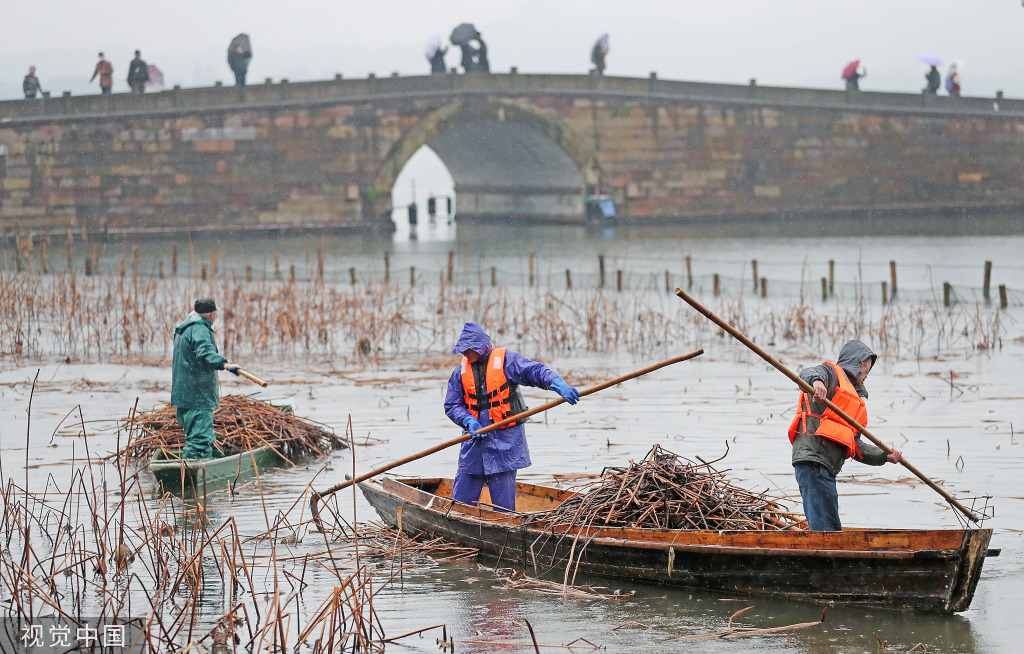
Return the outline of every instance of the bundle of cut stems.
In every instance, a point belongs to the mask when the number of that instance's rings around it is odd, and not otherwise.
[[[640,463],[631,462],[627,468],[606,468],[601,480],[585,487],[581,493],[563,502],[560,507],[536,516],[551,529],[560,531],[580,527],[615,527],[702,530],[790,530],[802,528],[802,521],[769,496],[733,485],[708,462],[697,463],[655,445]]]
[[[221,407],[214,410],[215,453],[231,453],[269,445],[285,456],[324,456],[334,449],[344,447],[344,442],[329,430],[293,415],[267,402],[240,395],[228,395],[221,398]],[[169,452],[179,451],[184,445],[185,434],[176,419],[176,408],[166,405],[153,411],[138,414],[126,421],[134,437],[123,453],[130,461],[146,461],[156,451],[162,448]]]

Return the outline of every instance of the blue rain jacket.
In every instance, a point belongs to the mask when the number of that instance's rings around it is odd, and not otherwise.
[[[485,438],[468,440],[461,445],[458,470],[459,474],[472,474],[479,475],[500,473],[529,467],[531,463],[523,424],[488,433]],[[548,390],[559,376],[548,367],[511,350],[506,350],[504,372],[508,380],[520,385],[538,387]],[[453,372],[448,383],[444,405],[446,415],[455,423],[461,427],[466,417],[472,416],[465,404],[460,365]],[[485,357],[493,350],[490,340],[481,326],[475,323],[467,323],[452,353],[460,353],[470,348]],[[483,427],[492,424],[488,412],[483,411],[477,419]]]

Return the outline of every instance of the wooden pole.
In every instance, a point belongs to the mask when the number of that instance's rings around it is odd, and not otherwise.
[[[693,283],[692,260],[690,255],[687,255],[685,259],[687,275],[687,285],[688,289],[693,289]]]
[[[829,296],[834,298],[834,290],[835,268],[835,260],[829,260],[829,267],[828,286]]]
[[[753,342],[731,325],[711,312],[681,289],[677,289],[676,294],[693,308],[726,331],[775,368],[791,379],[806,393],[814,394],[813,387]],[[930,479],[904,459],[900,463],[971,520],[978,523],[978,517]],[[872,434],[844,411],[832,402],[826,399],[822,402],[855,429],[888,454],[892,453],[892,449]]]
[[[753,293],[756,295],[758,291],[758,286],[759,282],[757,260],[753,259],[751,263],[752,265],[753,287]]]
[[[760,284],[761,288],[760,290],[761,298],[766,298],[767,294],[767,277],[761,277]]]
[[[384,283],[389,285],[390,277],[390,272],[389,253],[385,251],[384,256]]]
[[[943,282],[943,299],[945,307],[949,307],[951,302],[951,298],[952,290],[950,282]]]
[[[892,300],[895,301],[897,296],[897,282],[896,263],[893,259],[890,262],[890,275],[891,297]]]
[[[1008,306],[1007,290],[1005,284],[1001,284],[998,288],[1000,299],[1000,307],[1005,310]]]
[[[350,282],[353,287],[356,283],[356,270],[354,266],[352,266],[349,270],[350,278]]]
[[[571,290],[572,289],[572,285],[571,270],[567,268],[565,272],[566,274],[566,282],[567,290]]]
[[[822,301],[826,302],[828,298],[828,281],[826,277],[821,277],[821,287]]]
[[[280,270],[279,252],[276,248],[274,251],[274,279],[281,279]]]
[[[415,454],[400,459],[338,484],[322,492],[313,491],[310,501],[310,508],[313,521],[320,526],[318,505],[319,501],[339,491],[383,473],[394,468],[419,459],[470,439],[473,435],[467,432],[457,437],[434,446]],[[691,359],[703,354],[703,349],[698,349],[687,354],[675,357],[580,391],[580,398],[593,394],[629,380],[636,378],[670,365]],[[564,403],[565,399],[559,398],[487,426],[477,431],[477,434],[484,434],[502,428],[536,414],[550,409]]]
[[[529,286],[532,287],[534,286],[534,281],[535,277],[534,274],[534,270],[535,254],[531,252],[529,255]]]
[[[241,376],[257,384],[264,388],[268,386],[267,382],[249,373],[243,369],[239,368],[238,371],[239,376]]]
[[[718,273],[713,273],[713,293],[716,298],[720,295],[720,278]]]
[[[671,291],[670,277],[670,273],[667,269],[664,274],[665,276],[665,289],[667,293],[670,293]]]
[[[415,285],[415,266],[411,266],[410,269],[410,287],[414,287]]]
[[[454,251],[448,251],[447,272],[447,281],[450,285],[453,281],[454,267]]]
[[[496,267],[492,265],[491,270],[491,284],[492,288],[497,286],[497,282]]]
[[[623,272],[620,268],[616,272],[616,287],[618,292],[621,292],[623,288]]]
[[[990,288],[992,264],[992,261],[985,261],[984,268],[983,294],[983,298],[986,302],[990,302]]]
[[[599,275],[599,287],[604,289],[605,283],[605,263],[604,254],[598,255]]]
[[[882,301],[883,306],[888,304],[889,300],[888,295],[888,286],[886,282],[882,281],[881,283]]]

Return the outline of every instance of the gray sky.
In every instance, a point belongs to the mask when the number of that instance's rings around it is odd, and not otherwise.
[[[1024,97],[1024,8],[1019,0],[861,0],[855,3],[830,0],[526,0],[500,2],[481,0],[376,0],[357,2],[318,0],[267,1],[179,0],[157,3],[138,0],[38,0],[34,2],[6,1],[0,63],[0,99],[21,97],[20,85],[29,65],[36,64],[43,88],[52,92],[97,93],[99,86],[87,84],[100,49],[115,64],[115,92],[127,91],[125,77],[133,49],[140,48],[146,61],[162,68],[168,85],[203,86],[233,79],[226,63],[227,42],[239,31],[252,35],[254,52],[249,82],[286,77],[293,81],[326,78],[340,72],[346,76],[422,74],[429,70],[422,51],[431,33],[447,36],[460,21],[473,22],[487,41],[493,72],[505,72],[514,65],[522,72],[585,72],[589,67],[589,49],[600,33],[610,33],[609,75],[645,76],[656,70],[661,78],[746,84],[751,77],[766,85],[842,88],[839,72],[850,59],[861,58],[868,72],[861,89],[920,92],[926,67],[914,60],[919,53],[935,54],[945,61],[960,60],[964,95],[992,96],[998,88],[1013,97]],[[448,67],[458,64],[458,50],[448,53]]]

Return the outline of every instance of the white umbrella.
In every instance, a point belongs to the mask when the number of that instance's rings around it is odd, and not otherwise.
[[[606,54],[610,51],[609,38],[609,34],[605,33],[597,40],[596,45],[598,45],[603,53]]]
[[[428,39],[425,49],[425,55],[428,60],[433,58],[441,46],[441,34],[436,33]]]

